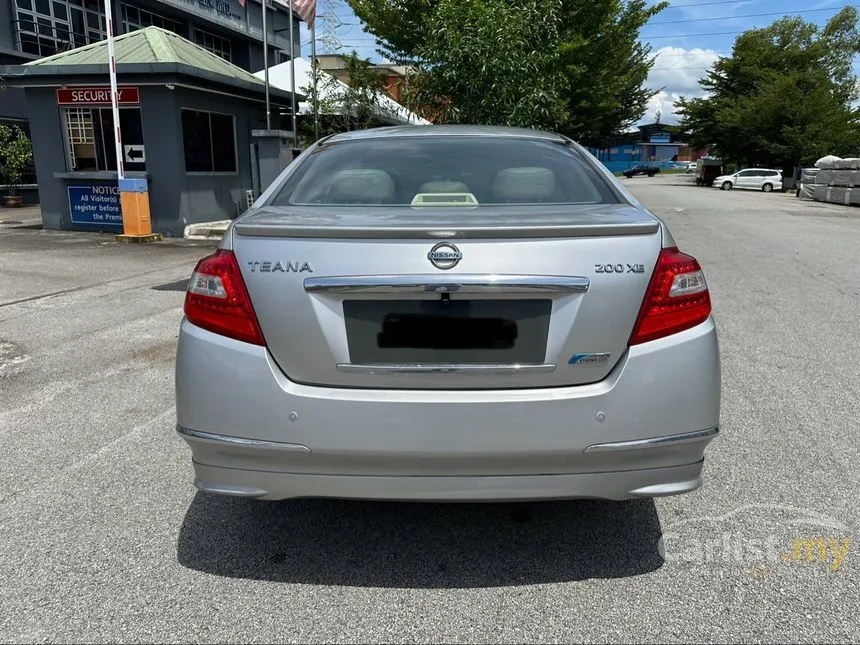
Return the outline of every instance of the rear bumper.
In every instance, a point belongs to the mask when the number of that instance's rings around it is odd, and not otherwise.
[[[176,373],[178,427],[193,454],[196,486],[211,492],[274,499],[290,497],[350,497],[370,499],[467,500],[597,497],[616,499],[684,493],[699,487],[704,450],[719,426],[720,368],[715,326],[711,319],[691,330],[631,348],[605,380],[592,385],[557,388],[504,390],[362,390],[301,385],[286,378],[265,349],[212,334],[182,321]]]
[[[611,473],[588,473],[567,475],[442,477],[438,476],[397,477],[317,475],[271,472],[219,467],[195,463],[195,485],[199,490],[217,494],[275,500],[298,497],[387,500],[392,501],[514,501],[589,498],[613,499],[617,500],[674,495],[690,492],[701,487],[702,461],[693,464],[667,468]]]

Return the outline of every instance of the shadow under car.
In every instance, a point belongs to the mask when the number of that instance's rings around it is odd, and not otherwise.
[[[187,512],[178,537],[178,562],[188,568],[222,576],[305,584],[407,588],[451,588],[492,587],[634,576],[654,571],[664,564],[657,547],[662,530],[653,500],[610,501],[592,500],[524,503],[444,504],[307,499],[267,502],[197,493]]]

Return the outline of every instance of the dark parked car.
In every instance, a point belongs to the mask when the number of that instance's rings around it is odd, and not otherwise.
[[[645,175],[652,177],[656,174],[660,173],[660,168],[655,166],[641,165],[637,165],[622,172],[626,178],[631,178],[637,175]]]

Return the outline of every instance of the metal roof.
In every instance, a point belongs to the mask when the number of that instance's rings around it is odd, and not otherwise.
[[[288,92],[292,90],[293,63],[295,63],[295,73],[296,87],[300,90],[304,87],[311,86],[313,82],[313,69],[310,62],[300,57],[296,57],[295,61],[289,61],[270,67],[268,71],[270,86]],[[387,123],[414,124],[429,125],[430,122],[411,112],[383,92],[374,92],[376,100],[372,110]],[[322,69],[320,75],[325,75],[332,80],[334,84],[322,83],[319,87],[319,94],[322,101],[329,104],[324,113],[340,113],[347,108],[341,100],[349,86]],[[298,106],[298,114],[306,114],[313,108],[306,102],[300,102]],[[262,79],[265,75],[265,69],[253,73],[257,78]]]
[[[117,36],[114,40],[117,66],[136,64],[165,64],[184,65],[238,81],[263,86],[263,82],[250,73],[173,32],[155,26],[152,26]],[[107,40],[101,41],[26,63],[25,67],[104,65],[108,63]]]
[[[495,126],[459,125],[436,125],[430,126],[407,125],[401,126],[372,128],[336,134],[328,141],[341,141],[410,136],[444,136],[449,135],[472,136],[487,136],[540,139],[555,141],[566,141],[561,135],[555,133],[524,128]]]

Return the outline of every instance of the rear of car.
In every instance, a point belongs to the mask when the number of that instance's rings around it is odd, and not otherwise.
[[[684,493],[700,486],[704,447],[718,432],[720,392],[719,351],[706,283],[696,260],[678,250],[663,223],[645,210],[584,150],[564,138],[530,131],[433,127],[373,131],[333,137],[307,150],[228,232],[218,252],[200,262],[190,282],[180,334],[176,373],[178,431],[192,449],[197,487],[210,492],[270,499],[306,497],[431,500],[496,500],[598,497],[617,499]]]
[[[784,188],[782,171],[771,169],[764,169],[761,171],[760,178],[761,182],[760,189],[765,192],[778,191],[782,192]]]

